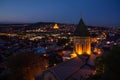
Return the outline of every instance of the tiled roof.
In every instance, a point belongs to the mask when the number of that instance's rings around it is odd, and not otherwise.
[[[91,65],[87,64],[85,63],[87,62],[83,62],[85,61],[80,58],[76,57],[74,58],[59,64],[57,66],[50,68],[44,72],[43,73],[44,76],[43,77],[45,76],[47,72],[52,74],[55,78],[57,80],[70,80],[72,79],[75,80],[73,79],[78,80],[85,80],[89,75],[89,74],[93,73],[94,70]],[[40,79],[35,79],[38,80]]]
[[[54,72],[54,74],[61,80],[65,80],[68,76],[69,78],[69,74],[70,75],[76,71],[79,70],[80,66],[82,66],[84,63],[80,60],[82,59],[80,59],[76,57],[76,58],[69,60],[60,64],[55,67],[51,68],[50,71]]]

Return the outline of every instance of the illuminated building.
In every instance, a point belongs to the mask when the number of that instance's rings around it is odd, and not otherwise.
[[[80,19],[80,21],[75,31],[74,32],[73,43],[74,41],[74,49],[73,53],[80,55],[82,54],[86,54],[90,55],[91,53],[91,43],[90,39],[89,32],[87,29],[87,25],[86,27],[82,19]]]
[[[59,29],[58,25],[56,23],[53,28],[55,29]]]
[[[101,36],[101,39],[106,39],[107,35],[106,37],[106,33],[103,32]]]
[[[94,52],[93,50],[94,53],[101,54],[101,49],[97,48],[94,48]]]

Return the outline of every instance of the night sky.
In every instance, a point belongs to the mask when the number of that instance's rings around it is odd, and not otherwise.
[[[87,25],[91,25],[96,26],[94,25],[101,26],[120,26],[120,0],[0,0],[0,23],[26,23],[43,22],[53,22],[68,23],[72,23],[77,24],[79,21],[81,17],[82,17]]]

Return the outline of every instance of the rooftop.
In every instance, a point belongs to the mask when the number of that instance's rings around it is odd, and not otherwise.
[[[76,28],[74,32],[74,36],[87,37],[89,36],[89,32],[86,25],[84,23],[82,18],[81,18],[79,23]]]

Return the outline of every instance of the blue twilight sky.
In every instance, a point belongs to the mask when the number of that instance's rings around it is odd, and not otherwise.
[[[77,24],[78,23],[81,15],[87,25],[91,25],[106,26],[120,26],[120,0],[0,0],[0,23],[20,23],[24,22],[25,23],[42,22],[52,22],[69,23],[73,23]]]

